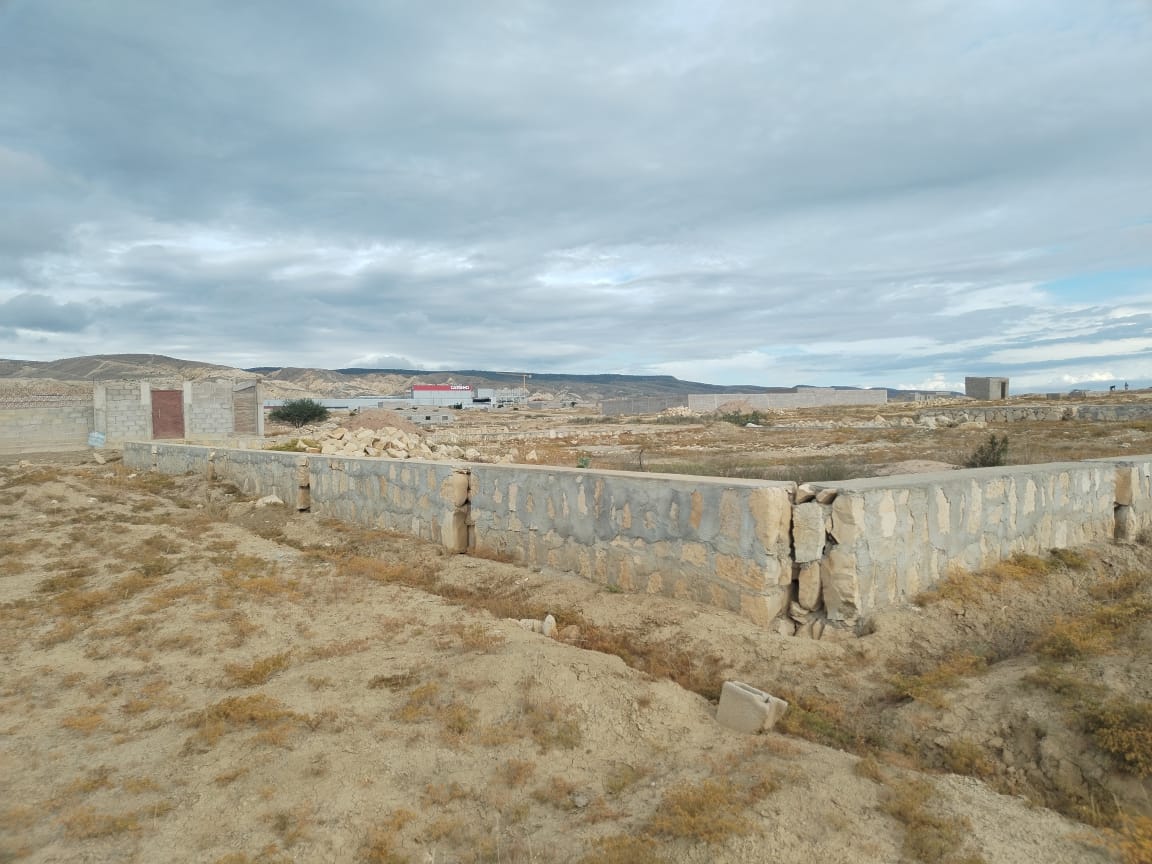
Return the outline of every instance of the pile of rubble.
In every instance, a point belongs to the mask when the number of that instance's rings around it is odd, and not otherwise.
[[[451,444],[429,444],[419,434],[392,427],[352,430],[342,427],[322,430],[315,440],[300,439],[296,446],[299,451],[328,455],[384,457],[395,459],[415,458],[419,459],[480,461],[482,457],[479,451],[472,448],[465,449]]]

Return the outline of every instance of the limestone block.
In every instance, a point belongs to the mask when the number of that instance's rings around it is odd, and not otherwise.
[[[1137,469],[1130,467],[1117,467],[1115,481],[1115,495],[1114,504],[1122,506],[1133,506],[1133,491],[1137,484],[1135,475]]]
[[[836,500],[838,493],[838,489],[828,488],[819,490],[816,494],[815,500],[822,505],[829,505]]]
[[[793,506],[792,523],[792,530],[795,561],[801,564],[819,560],[824,555],[825,531],[824,513],[820,504],[812,501]]]
[[[814,610],[819,607],[821,596],[821,562],[808,562],[800,566],[798,580],[799,584],[798,599],[800,606],[807,610]]]
[[[469,499],[469,486],[470,474],[465,471],[456,471],[451,477],[447,478],[443,494],[446,501],[453,507],[462,507]]]
[[[832,621],[853,621],[860,610],[860,596],[859,583],[856,567],[856,556],[838,547],[830,551],[826,559],[821,562],[821,579],[822,595],[828,619]]]
[[[816,499],[816,493],[809,484],[802,484],[797,487],[794,499],[794,504],[802,504]]]
[[[852,546],[856,544],[863,534],[865,529],[865,509],[863,499],[854,495],[839,495],[832,504],[833,537],[838,544],[844,546]]]
[[[757,537],[761,543],[770,553],[779,545],[786,544],[789,536],[792,516],[792,507],[789,491],[785,488],[765,488],[752,490],[748,498],[748,506],[753,518]],[[695,514],[695,499],[693,499],[694,512]]]
[[[740,606],[741,614],[758,624],[767,626],[784,611],[789,602],[789,592],[785,589],[779,589],[770,593],[741,595]]]
[[[750,734],[754,734],[772,729],[778,720],[783,717],[788,708],[788,703],[780,699],[742,682],[728,681],[723,685],[716,717],[718,723],[734,730]]]

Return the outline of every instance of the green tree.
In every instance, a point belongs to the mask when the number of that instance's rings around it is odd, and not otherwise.
[[[284,422],[298,428],[307,424],[318,422],[328,419],[329,415],[328,409],[313,399],[304,398],[288,400],[281,406],[274,408],[268,415],[269,419],[276,422]]]

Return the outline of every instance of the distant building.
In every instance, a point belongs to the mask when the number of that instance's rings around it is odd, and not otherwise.
[[[473,398],[473,387],[468,384],[442,384],[438,385],[412,385],[412,404],[417,407],[431,406],[436,407],[449,407],[455,405],[471,405]]]
[[[997,377],[965,377],[965,395],[971,398],[984,401],[1001,400],[1008,398],[1009,384],[1009,379]]]

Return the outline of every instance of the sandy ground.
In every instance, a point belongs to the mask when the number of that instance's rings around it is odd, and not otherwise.
[[[610,593],[586,582],[465,556],[447,556],[437,547],[247,502],[228,487],[47,458],[0,466],[0,861],[75,862],[680,862],[1106,861],[1098,830],[1038,805],[1047,774],[1022,774],[1013,795],[1003,756],[988,748],[1001,767],[969,777],[932,769],[925,755],[968,728],[985,750],[1022,706],[1007,663],[955,684],[958,700],[880,700],[886,670],[903,654],[938,655],[1009,626],[1028,629],[1080,603],[1082,578],[1064,574],[1059,591],[1030,592],[986,614],[961,615],[946,603],[881,617],[872,636],[815,642],[769,635],[739,617],[693,604]],[[810,708],[792,716],[828,719],[753,737],[718,727],[711,696],[726,677],[776,689]],[[877,727],[914,729],[902,746],[861,744],[867,728],[842,714],[870,714]],[[564,638],[549,640],[508,619],[554,612]],[[1099,759],[1076,733],[1069,732],[1055,762]],[[1128,567],[1146,549],[1101,550],[1112,568]],[[1126,654],[1124,686],[1148,687],[1147,677]],[[1009,748],[1024,771],[1028,754]]]

